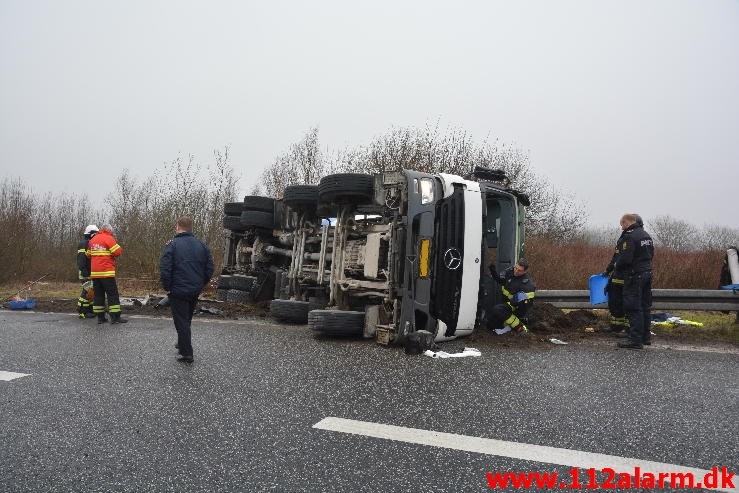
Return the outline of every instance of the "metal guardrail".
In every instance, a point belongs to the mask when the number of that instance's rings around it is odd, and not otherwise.
[[[739,292],[730,290],[700,290],[666,289],[652,289],[652,309],[659,310],[686,310],[709,311],[739,311]],[[581,308],[592,309],[607,308],[607,304],[591,305],[589,301],[589,290],[537,290],[536,299],[553,305],[559,308]]]

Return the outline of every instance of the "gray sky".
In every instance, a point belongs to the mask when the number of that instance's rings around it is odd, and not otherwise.
[[[623,211],[635,210],[647,218],[665,214],[694,223],[739,227],[736,201],[739,184],[739,4],[736,0],[594,1],[270,1],[69,1],[0,0],[0,176],[22,177],[38,192],[82,192],[96,200],[113,190],[113,182],[125,168],[141,178],[182,154],[211,163],[213,150],[229,144],[233,166],[241,175],[242,193],[252,187],[262,169],[313,126],[319,125],[321,145],[332,150],[362,145],[394,126],[424,126],[428,121],[468,130],[476,141],[497,139],[529,151],[534,170],[573,194],[588,208],[591,225],[615,224]]]

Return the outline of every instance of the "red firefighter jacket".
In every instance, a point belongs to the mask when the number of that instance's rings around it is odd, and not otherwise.
[[[123,249],[109,231],[100,231],[89,241],[85,255],[91,259],[91,278],[108,278],[115,277],[115,258],[121,255]]]

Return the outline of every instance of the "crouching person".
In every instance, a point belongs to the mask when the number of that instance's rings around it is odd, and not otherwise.
[[[501,303],[493,306],[488,317],[488,329],[500,329],[507,325],[519,335],[527,334],[528,330],[525,324],[527,320],[527,316],[533,304],[536,288],[533,281],[528,273],[529,263],[522,257],[514,266],[499,274],[493,265],[489,267],[493,280],[501,286],[502,293],[506,299],[506,303]]]

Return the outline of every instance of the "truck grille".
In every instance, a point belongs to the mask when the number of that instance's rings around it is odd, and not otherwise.
[[[431,300],[431,315],[444,322],[447,326],[446,336],[454,336],[459,313],[460,299],[463,271],[464,245],[465,212],[464,201],[464,188],[460,185],[455,185],[455,190],[451,196],[438,202],[436,208],[434,243],[434,265],[432,275]]]

